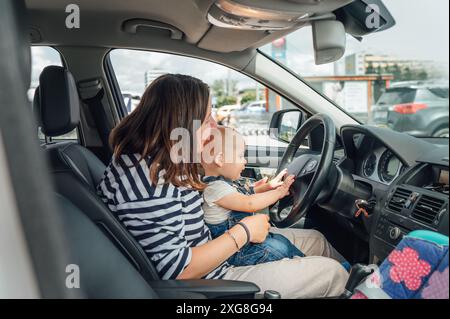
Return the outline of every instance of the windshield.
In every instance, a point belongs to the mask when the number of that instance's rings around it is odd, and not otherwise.
[[[262,52],[297,74],[317,91],[327,97],[344,110],[362,123],[386,127],[420,137],[441,137],[448,138],[449,103],[448,99],[449,19],[449,0],[397,0],[384,3],[396,20],[396,25],[390,29],[366,36],[360,41],[347,34],[346,52],[341,59],[333,63],[317,66],[314,61],[314,51],[311,26],[304,27],[261,48]]]

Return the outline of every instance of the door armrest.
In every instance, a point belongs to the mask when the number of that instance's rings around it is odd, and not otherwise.
[[[253,283],[241,281],[214,279],[208,280],[202,279],[196,280],[159,280],[150,282],[151,287],[156,291],[162,291],[160,292],[170,291],[191,292],[201,294],[210,299],[219,298],[232,298],[253,299],[260,290],[258,286]]]

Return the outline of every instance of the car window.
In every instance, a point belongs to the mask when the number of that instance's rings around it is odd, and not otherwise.
[[[440,98],[447,99],[449,98],[449,89],[447,88],[430,88],[430,90],[432,93]]]
[[[379,99],[377,104],[381,105],[385,104],[389,105],[400,104],[410,103],[414,102],[416,95],[416,90],[414,89],[403,88],[400,88],[396,89],[389,89],[381,95],[380,99]]]
[[[213,115],[219,124],[233,127],[244,135],[247,145],[256,146],[280,146],[286,144],[271,139],[268,134],[271,117],[275,111],[295,107],[292,103],[276,94],[269,89],[250,78],[238,72],[221,65],[198,59],[163,53],[121,49],[112,50],[109,56],[128,112],[132,112],[137,105],[141,96],[145,89],[154,79],[163,74],[170,73],[180,73],[189,75],[199,78],[209,85],[211,89],[211,101],[213,108]],[[250,113],[259,107],[260,109],[263,105],[265,109],[255,113]],[[264,100],[266,104],[261,104],[260,100]]]
[[[39,77],[44,68],[48,66],[53,65],[62,66],[62,60],[60,55],[58,51],[51,47],[47,46],[37,46],[31,48],[32,67],[31,78],[31,84],[27,94],[31,105],[34,97],[35,91],[39,84]],[[76,128],[73,131],[66,134],[56,137],[52,137],[52,140],[56,140],[60,139],[67,140],[78,140],[78,132]],[[42,140],[46,139],[39,126],[38,131],[38,138]]]
[[[438,99],[438,97],[434,94],[427,88],[425,89],[419,89],[417,92],[416,97],[416,101],[420,102],[421,101],[433,101]]]
[[[305,26],[294,32],[263,46],[259,50],[301,77],[304,81],[339,107],[361,122],[388,128],[416,136],[427,137],[442,137],[438,132],[448,131],[449,33],[448,23],[449,19],[449,0],[415,0],[413,7],[410,0],[383,1],[397,22],[392,28],[364,36],[361,40],[347,34],[345,54],[335,63],[316,65],[312,32],[312,26]],[[441,97],[441,102],[432,96],[432,104],[423,103],[420,107],[411,107],[406,111],[402,108],[386,107],[390,105],[406,103],[415,103],[415,88],[431,88],[440,86],[441,89],[428,90]],[[373,12],[375,6],[366,6],[366,12]]]

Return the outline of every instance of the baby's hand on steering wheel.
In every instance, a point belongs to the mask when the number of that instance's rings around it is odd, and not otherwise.
[[[291,175],[287,177],[286,178],[282,184],[282,185],[277,188],[276,191],[279,192],[279,199],[281,199],[289,195],[290,193],[290,187],[293,183],[295,180],[295,176],[293,175]]]
[[[283,183],[283,179],[287,174],[287,169],[283,169],[278,175],[268,182],[269,188],[272,189],[276,189],[282,186],[284,182]]]

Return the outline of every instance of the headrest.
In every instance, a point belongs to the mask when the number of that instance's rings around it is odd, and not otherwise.
[[[71,73],[63,67],[57,66],[47,66],[42,72],[39,78],[39,87],[40,121],[42,133],[47,136],[53,137],[62,135],[70,132],[78,126],[80,119],[80,109],[79,98],[75,81]]]

